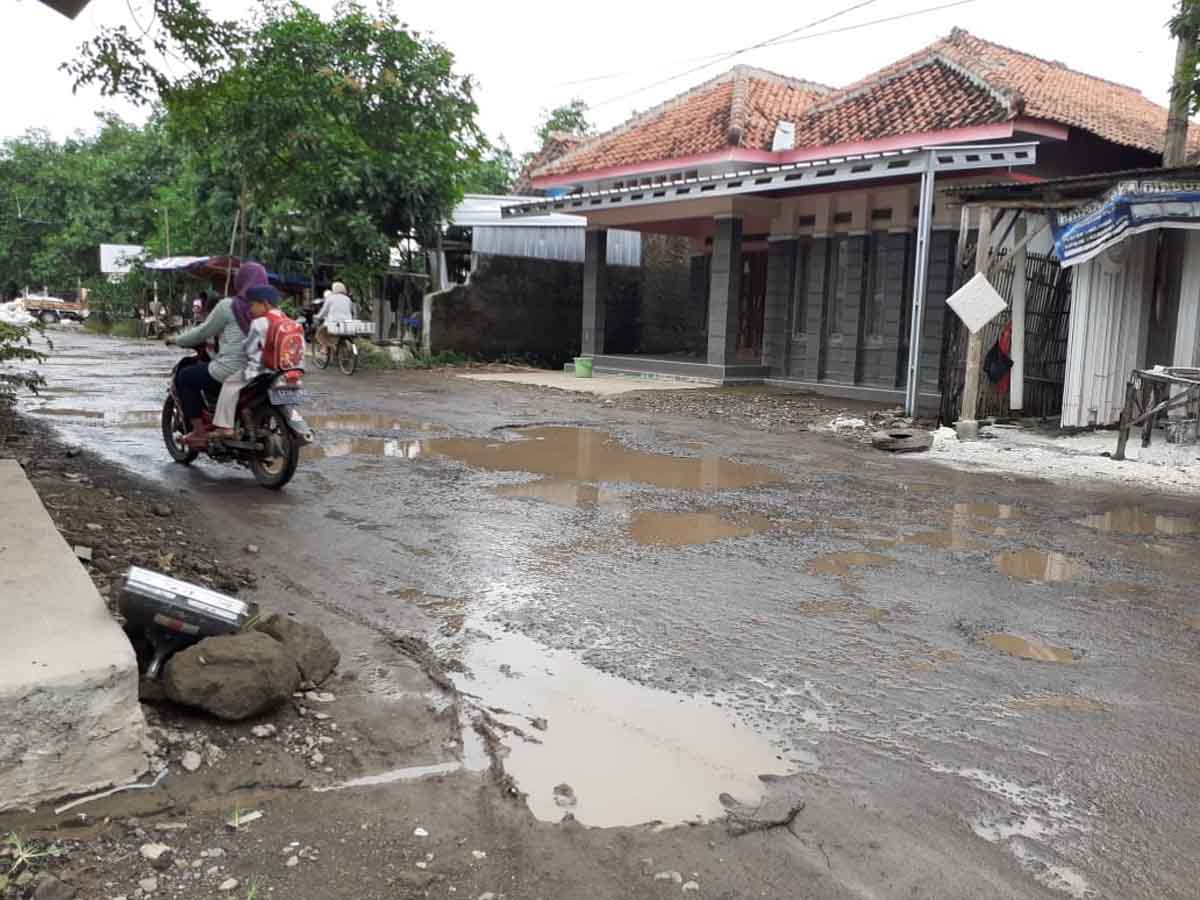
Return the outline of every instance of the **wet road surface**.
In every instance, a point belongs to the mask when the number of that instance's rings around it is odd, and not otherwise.
[[[905,895],[931,871],[953,871],[960,896],[1195,897],[1200,719],[1200,510],[1188,500],[953,471],[919,459],[895,459],[815,434],[767,434],[721,424],[633,412],[612,403],[437,374],[309,373],[310,420],[319,435],[291,485],[279,495],[260,490],[246,471],[202,460],[187,470],[168,461],[156,426],[174,350],[57,329],[46,394],[25,409],[137,472],[178,489],[232,542],[254,539],[269,570],[260,597],[282,591],[356,622],[423,633],[460,671],[455,680],[474,710],[507,729],[505,764],[540,819],[556,820],[569,810],[588,826],[681,821],[720,815],[722,791],[745,803],[784,787],[806,797],[795,851],[822,859],[848,889],[879,896]],[[371,646],[343,650],[370,670]],[[372,687],[386,696],[388,672],[379,666]]]

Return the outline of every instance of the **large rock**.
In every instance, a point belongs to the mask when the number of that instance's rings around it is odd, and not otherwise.
[[[339,664],[340,655],[321,629],[305,624],[276,613],[266,617],[256,626],[258,630],[270,636],[282,644],[295,660],[305,680],[318,684],[326,680]]]
[[[281,644],[266,634],[252,632],[208,638],[174,655],[164,668],[164,685],[168,698],[177,703],[200,708],[221,719],[236,721],[256,716],[277,706],[288,699],[300,684],[301,676],[294,659]]]

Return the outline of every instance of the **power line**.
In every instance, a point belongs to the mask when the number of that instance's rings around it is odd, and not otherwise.
[[[703,70],[716,64],[739,56],[801,32],[833,20],[861,8],[877,2],[877,0],[860,0],[858,2],[831,14],[779,35],[734,51],[719,55],[708,62],[660,80],[631,92],[594,104],[593,108],[600,107],[629,98],[650,89],[679,79]]]
[[[763,49],[831,35],[853,31],[881,24],[885,24],[978,2],[978,0],[955,0],[951,2],[904,13],[810,34],[796,35],[805,28],[796,29],[784,35],[758,43],[749,49]],[[628,93],[593,104],[590,108],[598,108],[636,95],[709,67],[719,61],[750,51],[748,48],[733,53],[708,57],[712,62],[642,87]],[[604,80],[634,73],[628,72],[585,79],[580,82]],[[823,21],[829,21],[831,17]]]

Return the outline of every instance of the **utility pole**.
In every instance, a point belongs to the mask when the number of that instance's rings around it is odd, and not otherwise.
[[[965,376],[960,417],[955,426],[959,441],[978,440],[977,410],[978,406],[983,353],[982,344],[982,330],[969,334],[965,367]],[[975,272],[987,274],[989,270],[993,217],[991,207],[982,207],[979,212],[976,249]]]
[[[1190,0],[1180,0],[1180,15],[1183,22],[1178,39],[1164,148],[1163,165],[1166,169],[1186,164],[1191,81],[1188,77],[1189,62],[1196,48],[1196,32],[1191,22],[1186,19]]]

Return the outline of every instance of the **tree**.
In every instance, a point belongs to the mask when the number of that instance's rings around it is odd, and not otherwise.
[[[406,27],[394,13],[391,0],[382,0],[373,15],[357,0],[342,0],[328,22],[295,0],[268,0],[253,27],[234,28],[208,20],[195,0],[154,0],[163,32],[156,32],[151,51],[180,57],[194,65],[185,75],[170,78],[152,63],[150,53],[128,34],[110,30],[88,44],[80,63],[69,65],[79,84],[98,82],[104,89],[138,97],[156,96],[165,107],[170,130],[215,172],[230,177],[244,228],[252,228],[265,243],[281,247],[293,244],[352,261],[365,273],[386,267],[391,248],[407,236],[426,237],[449,215],[485,146],[476,124],[471,79],[455,74],[450,51]]]
[[[495,144],[490,143],[476,164],[468,168],[463,185],[464,192],[498,195],[508,194],[519,173],[519,165],[511,149],[502,135]]]
[[[1189,115],[1200,112],[1200,45],[1196,42],[1200,34],[1200,0],[1180,0],[1178,13],[1169,21],[1169,27],[1173,36],[1191,47],[1191,52],[1186,54],[1174,74],[1173,93],[1177,90],[1182,90],[1187,98]]]
[[[544,146],[556,132],[562,132],[579,135],[589,135],[594,131],[588,119],[588,107],[585,101],[577,98],[550,110],[543,110],[541,121],[537,131],[538,147]]]

